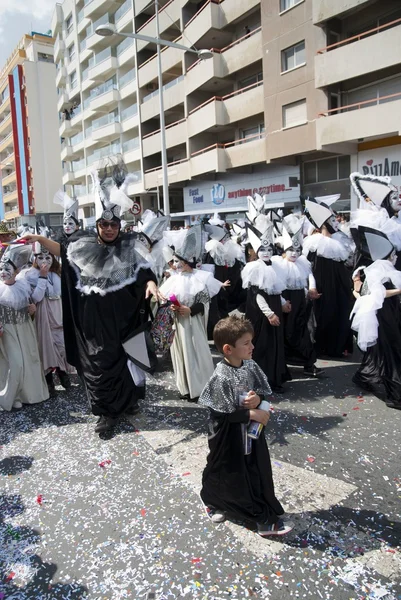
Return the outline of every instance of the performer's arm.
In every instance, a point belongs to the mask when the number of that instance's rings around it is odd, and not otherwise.
[[[278,326],[280,325],[280,321],[278,316],[271,310],[268,304],[264,298],[260,294],[256,294],[256,301],[261,311],[267,318],[272,326]]]
[[[30,234],[22,237],[21,240],[29,244],[31,243],[38,242],[48,250],[52,255],[60,257],[60,244],[46,237],[34,234]]]

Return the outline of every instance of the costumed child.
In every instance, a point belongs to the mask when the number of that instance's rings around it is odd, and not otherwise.
[[[272,263],[278,265],[283,272],[283,277],[286,283],[286,288],[281,294],[291,305],[291,312],[283,314],[284,328],[285,356],[287,364],[300,366],[304,366],[304,374],[308,376],[317,377],[323,374],[323,370],[316,366],[316,354],[314,345],[308,325],[309,317],[307,303],[306,291],[311,299],[316,299],[320,297],[316,289],[316,282],[309,261],[302,254],[302,244],[303,240],[302,225],[297,222],[298,229],[294,234],[290,233],[287,223],[283,220],[282,240],[284,256],[272,256]]]
[[[199,270],[195,268],[202,251],[201,232],[201,225],[196,225],[187,230],[181,246],[174,249],[174,262],[176,270],[176,274],[165,281],[159,290],[162,295],[169,300],[174,295],[177,302],[171,306],[175,316],[175,334],[171,349],[171,356],[178,389],[181,397],[191,402],[197,402],[200,394],[213,372],[213,362],[208,343],[206,332],[210,299],[220,291],[222,284],[213,277],[210,272]]]
[[[360,267],[354,275],[354,293],[357,298],[352,313],[352,327],[358,334],[357,342],[360,349],[364,352],[361,365],[353,377],[353,382],[360,387],[374,393],[374,384],[383,384],[387,395],[386,405],[391,408],[401,409],[401,309],[400,305],[401,285],[401,273],[394,267],[397,257],[394,247],[383,232],[368,227],[360,226],[354,236],[357,240],[360,253],[371,263],[367,268]]]
[[[271,394],[269,383],[264,373],[252,358],[254,330],[250,321],[234,316],[218,321],[214,331],[214,342],[217,348],[224,356],[200,396],[200,403],[210,410],[207,466],[203,472],[201,498],[213,522],[222,522],[227,517],[254,524],[260,536],[284,535],[292,530],[292,524],[281,519],[284,509],[275,495],[269,452],[263,430],[252,440],[248,435],[250,422],[267,425],[270,415],[268,400]]]
[[[320,296],[312,302],[316,321],[316,330],[315,335],[317,356],[341,357],[353,351],[353,340],[349,318],[353,303],[351,274],[345,263],[349,258],[350,248],[343,243],[343,238],[350,239],[342,233],[339,240],[334,236],[338,231],[339,225],[330,207],[314,198],[305,199],[305,213],[312,225],[316,228],[316,232],[305,238],[303,242],[303,253],[312,265],[312,271],[316,281],[316,287]]]
[[[284,392],[283,383],[291,379],[285,360],[283,318],[281,313],[292,310],[290,303],[283,298],[282,293],[286,287],[282,271],[276,264],[271,262],[274,251],[272,224],[271,222],[263,233],[251,225],[247,226],[249,241],[258,257],[257,260],[247,263],[242,272],[243,288],[247,290],[247,295],[245,315],[252,323],[254,330],[254,359],[267,376],[273,391],[280,393]]]
[[[41,402],[49,398],[49,394],[42,368],[40,358],[35,329],[31,317],[35,309],[30,297],[31,293],[30,285],[25,278],[16,279],[19,272],[30,261],[31,251],[30,247],[18,244],[9,246],[1,258],[0,267],[0,409],[9,411],[13,408],[21,408],[23,404],[32,404]]]
[[[73,368],[67,364],[62,321],[61,286],[61,266],[57,259],[45,248],[35,241],[33,248],[34,262],[31,268],[22,272],[21,276],[25,276],[31,287],[31,297],[36,306],[35,322],[40,355],[50,395],[55,394],[55,386],[53,376],[54,369],[62,386],[67,390],[71,385],[69,373],[73,372]]]

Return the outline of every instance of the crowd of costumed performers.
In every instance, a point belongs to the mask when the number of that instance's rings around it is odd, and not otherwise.
[[[78,202],[60,190],[53,200],[64,208],[63,229],[55,236],[41,223],[23,226],[14,234],[4,230],[0,268],[0,409],[7,410],[55,396],[57,383],[67,389],[71,384],[70,375],[76,373],[83,385],[94,414],[100,417],[95,429],[100,433],[111,429],[124,415],[135,415],[146,392],[146,372],[154,368],[157,347],[151,341],[163,308],[163,351],[170,350],[179,397],[195,403],[214,371],[210,343],[216,323],[234,312],[249,320],[253,329],[253,358],[267,378],[274,393],[284,393],[293,372],[312,379],[326,376],[316,361],[320,358],[342,359],[352,353],[355,340],[362,353],[362,363],[352,379],[358,387],[379,394],[378,385],[384,386],[387,407],[401,408],[401,335],[400,310],[401,278],[401,196],[389,178],[352,173],[349,180],[358,198],[358,208],[350,214],[350,224],[342,225],[332,207],[340,195],[301,198],[299,211],[288,214],[270,209],[267,197],[248,197],[248,207],[243,220],[229,224],[217,213],[190,227],[171,230],[170,217],[147,209],[132,231],[124,231],[123,215],[133,204],[126,191],[132,178],[121,159],[116,158],[91,173],[96,211],[96,228],[92,231],[81,230],[78,218]]]

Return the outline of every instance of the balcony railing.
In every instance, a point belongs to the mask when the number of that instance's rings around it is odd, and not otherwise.
[[[81,132],[76,135],[70,138],[70,145],[73,146],[78,144],[82,142],[84,138],[83,132]]]
[[[340,41],[325,47],[317,51],[317,54],[322,54],[326,52],[348,44],[357,41],[359,41],[364,38],[373,35],[382,31],[386,29],[394,27],[401,24],[401,18],[395,20],[372,29],[366,31],[359,34],[346,39]]]
[[[133,138],[125,142],[123,142],[122,146],[123,152],[128,152],[132,150],[138,149],[140,144],[139,143],[139,137],[135,138]]]
[[[225,0],[208,0],[189,20],[185,25],[185,28],[194,21],[201,12],[209,5],[213,3],[215,4],[219,4],[223,2]]]
[[[188,158],[184,158],[167,164],[167,167],[169,167],[187,162],[188,160]],[[146,170],[145,173],[149,173],[157,171],[162,169],[162,166],[159,166],[154,168]]]
[[[113,21],[111,16],[106,13],[101,17],[94,22],[90,24],[87,30],[87,34],[90,35],[95,34],[96,30],[98,26],[103,25],[107,23],[112,23]]]
[[[118,9],[115,13],[114,17],[115,23],[131,9],[132,5],[132,0],[125,0],[125,1]]]
[[[165,130],[166,130],[175,126],[182,123],[186,122],[186,118],[184,118],[165,126]],[[159,133],[160,133],[160,129],[153,131],[148,134],[144,135],[142,139],[146,139],[150,137]]]
[[[133,45],[135,39],[127,37],[116,47],[116,52],[117,56],[121,55],[124,51]]]
[[[97,150],[87,157],[88,166],[96,162],[105,158],[121,153],[121,146],[119,142],[115,142],[103,148]]]
[[[136,70],[137,69],[133,68],[119,78],[119,88],[121,89],[129,83],[133,81],[135,81],[136,77]]]
[[[259,133],[225,143],[216,143],[212,145],[206,147],[195,152],[191,153],[191,157],[197,156],[205,153],[210,151],[214,149],[224,149],[258,140],[265,138],[266,134],[265,132],[259,132]]]
[[[86,167],[85,160],[86,159],[83,159],[79,161],[72,161],[71,164],[71,170],[72,172],[76,172]]]
[[[118,87],[115,78],[111,78],[111,79],[91,90],[90,94],[91,100],[93,100],[102,95],[112,90],[118,90]]]
[[[108,114],[103,116],[97,119],[92,122],[92,130],[94,131],[110,124],[117,123],[119,122],[119,117],[113,113]]]
[[[84,185],[74,185],[73,188],[72,192],[73,196],[77,197],[84,196],[88,194],[88,190],[86,186]]]
[[[137,104],[133,104],[125,109],[121,110],[121,120],[124,121],[138,114],[138,106]]]
[[[241,43],[246,39],[248,39],[257,33],[261,31],[261,26],[256,28],[240,38],[234,41],[227,46],[221,49],[215,48],[211,48],[210,51],[216,54],[222,54],[237,45]],[[187,73],[191,70],[203,60],[199,59],[187,68]]]
[[[153,15],[141,26],[136,30],[137,33],[141,31],[144,28],[151,22],[155,19],[156,15]],[[159,14],[164,10],[170,5],[171,5],[174,0],[169,0],[166,4],[159,9],[158,14]]]
[[[182,75],[177,78],[169,82],[162,87],[163,91],[165,91],[170,88],[176,85],[184,79],[184,75]],[[150,94],[144,97],[142,101],[143,103],[158,95],[159,93],[159,89],[158,89],[156,90],[155,90]]]
[[[318,117],[324,117],[329,116],[333,114],[351,111],[352,110],[358,110],[367,106],[372,105],[377,105],[383,103],[383,101],[392,101],[401,99],[401,92],[399,92],[394,94],[378,97],[372,99],[354,103],[352,104],[342,106],[332,109],[318,113]]]
[[[196,112],[205,106],[215,101],[224,101],[241,94],[249,90],[263,85],[263,81],[261,80],[243,88],[241,88],[231,93],[224,96],[215,96],[209,99],[193,109],[187,113],[190,115]]]

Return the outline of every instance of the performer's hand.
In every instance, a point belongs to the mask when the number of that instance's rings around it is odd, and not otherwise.
[[[250,416],[250,419],[258,422],[266,426],[270,418],[270,413],[271,412],[258,409],[251,409],[249,412]]]
[[[290,313],[291,311],[291,305],[290,301],[285,301],[287,302],[283,305],[282,306],[282,311],[285,313]]]
[[[231,284],[230,280],[226,280],[222,285],[222,287],[230,287],[231,285]]]
[[[36,305],[34,304],[29,304],[28,307],[28,313],[31,317],[32,316],[35,314],[36,310]]]
[[[279,326],[280,324],[280,320],[278,316],[274,314],[269,317],[268,316],[269,323],[273,326]]]
[[[182,306],[176,307],[176,312],[181,316],[185,317],[189,317],[191,313],[191,309],[189,307],[181,305]]]
[[[146,290],[145,297],[147,300],[152,294],[156,300],[160,302],[166,302],[166,298],[161,294],[155,282],[151,281],[148,281],[146,286]]]
[[[20,238],[19,237],[20,241],[25,242],[25,244],[31,244],[35,242],[40,242],[44,239],[42,236],[34,234],[27,234]]]
[[[45,277],[47,277],[50,267],[51,266],[47,263],[43,263],[40,268],[40,276]]]
[[[320,298],[322,294],[318,293],[317,289],[315,288],[310,288],[308,294],[310,299],[315,300]]]
[[[254,409],[258,407],[261,401],[259,396],[253,391],[250,391],[245,399],[243,403],[243,407],[249,409]]]

